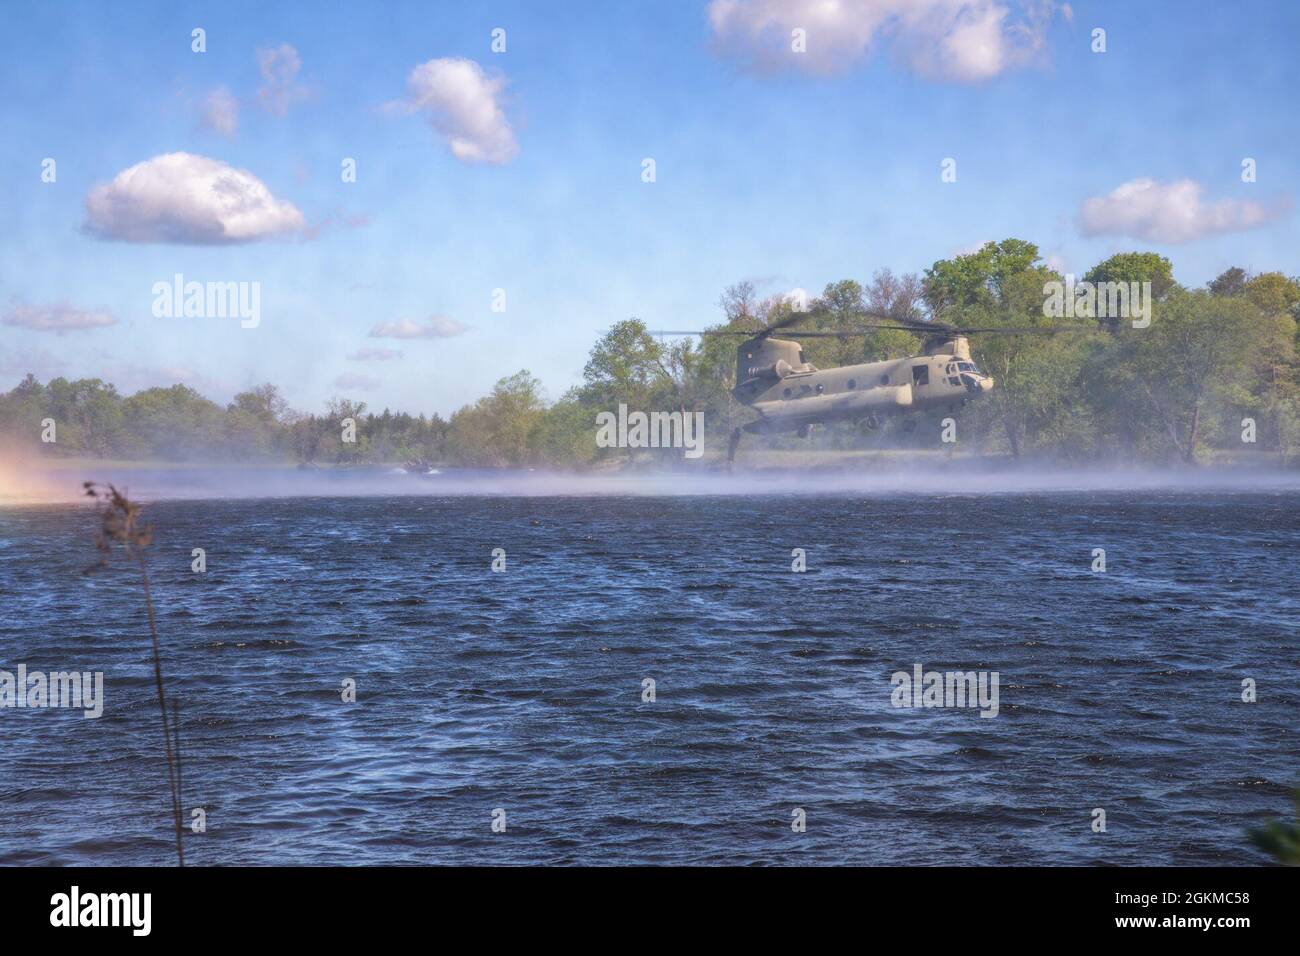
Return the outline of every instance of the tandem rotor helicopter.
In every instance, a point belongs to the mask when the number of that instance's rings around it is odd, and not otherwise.
[[[1085,331],[1084,327],[961,328],[940,320],[914,320],[859,313],[869,323],[855,330],[791,329],[794,324],[816,318],[816,311],[796,312],[758,330],[722,329],[691,331],[655,331],[657,335],[745,336],[737,348],[734,399],[759,413],[759,419],[732,430],[726,463],[732,464],[743,433],[764,434],[792,430],[807,438],[813,426],[849,420],[872,430],[880,426],[882,417],[914,411],[941,409],[955,412],[965,404],[994,390],[995,380],[981,371],[972,360],[967,336],[973,334],[1025,334]],[[879,329],[897,329],[923,335],[923,353],[903,358],[821,369],[806,361],[799,341],[773,337],[783,331],[801,338],[849,338],[861,336]]]

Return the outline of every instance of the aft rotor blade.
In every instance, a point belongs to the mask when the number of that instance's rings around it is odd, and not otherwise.
[[[1011,334],[1053,334],[1067,332],[1088,332],[1099,331],[1096,326],[1014,327],[990,327],[966,328],[947,326],[932,328],[924,326],[882,324],[865,326],[857,330],[789,329],[782,330],[789,336],[801,338],[848,338],[866,335],[878,330],[898,330],[929,337],[949,337],[988,333]],[[708,334],[732,334],[727,332]]]
[[[919,331],[909,326],[880,325],[856,330],[785,330],[792,335],[797,335],[802,338],[839,337],[843,338],[866,335],[877,329],[893,329],[912,332]],[[722,329],[710,330],[648,330],[649,335],[732,335],[752,338],[767,337],[771,330],[765,330],[761,333],[742,330]]]
[[[962,335],[982,333],[1003,334],[1052,334],[1074,332],[1095,332],[1100,330],[1098,326],[1075,325],[1077,326],[1059,326],[1051,327],[1045,326],[1011,327],[966,328],[953,330]]]

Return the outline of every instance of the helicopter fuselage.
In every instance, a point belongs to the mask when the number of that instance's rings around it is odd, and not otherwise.
[[[805,362],[798,342],[769,339],[755,343],[744,343],[737,352],[737,387],[732,391],[737,400],[758,412],[763,417],[746,429],[752,431],[793,428],[839,421],[865,421],[873,424],[880,416],[909,411],[954,410],[993,389],[993,380],[980,372],[973,363],[963,338],[947,343],[949,350],[917,356],[819,370]]]

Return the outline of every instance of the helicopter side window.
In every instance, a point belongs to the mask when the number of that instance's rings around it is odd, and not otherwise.
[[[856,379],[851,378],[846,381],[846,388],[849,390],[854,390],[856,387]]]
[[[824,384],[819,384],[815,386],[815,390],[820,396],[825,390]]]
[[[960,380],[956,375],[947,377],[948,384],[956,386],[960,385]]]
[[[890,384],[890,379],[888,374],[882,374],[880,377],[880,383],[882,386],[886,386]]]
[[[924,365],[917,365],[912,368],[913,385],[918,386],[923,386],[928,385],[929,380],[928,373],[928,367]]]
[[[788,387],[783,390],[783,397],[787,399],[791,398],[792,394],[792,390]]]

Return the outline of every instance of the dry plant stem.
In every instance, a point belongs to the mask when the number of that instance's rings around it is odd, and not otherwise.
[[[174,821],[178,865],[184,866],[179,795],[179,760],[173,755],[172,736],[169,732],[155,616],[151,598],[151,590],[147,570],[142,553],[137,548],[135,555],[142,577],[152,644],[155,680],[162,722]]]
[[[172,707],[172,742],[175,756],[176,772],[176,784],[175,788],[177,796],[176,805],[179,809],[182,802],[182,757],[179,727],[179,702],[178,698],[173,698]],[[180,865],[183,865],[183,853],[180,858]]]

